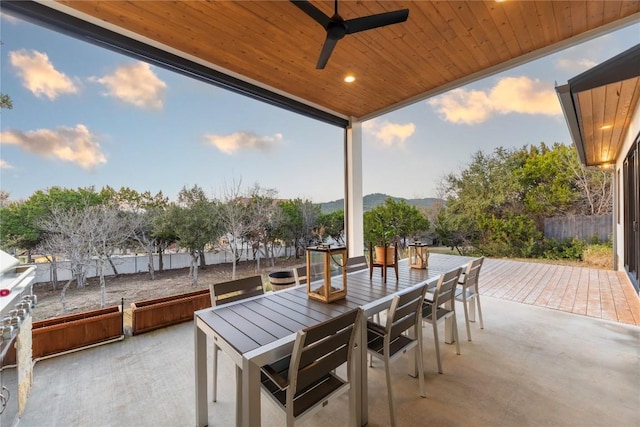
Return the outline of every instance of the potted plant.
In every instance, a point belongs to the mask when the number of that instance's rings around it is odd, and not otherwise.
[[[388,264],[395,262],[394,257],[395,244],[397,240],[397,231],[393,219],[383,204],[364,214],[364,233],[365,241],[375,247],[375,259],[380,262],[385,258],[384,251],[386,247],[387,252],[386,259]]]

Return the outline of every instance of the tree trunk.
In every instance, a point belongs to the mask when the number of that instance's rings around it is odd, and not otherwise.
[[[204,269],[206,266],[205,255],[204,250],[201,250],[199,253],[200,263],[200,267]]]
[[[159,263],[159,270],[160,272],[164,271],[163,257],[163,253],[164,251],[161,246],[158,247]]]
[[[149,243],[146,248],[147,249],[148,261],[148,270],[151,280],[155,280],[155,274],[153,258],[153,247],[154,247],[153,243]]]
[[[104,260],[101,256],[100,258],[98,268],[100,288],[101,292],[101,298],[100,307],[103,308],[105,307],[106,301],[105,303],[106,297],[106,283],[104,275]],[[108,258],[110,262],[111,262],[110,258]]]
[[[51,255],[51,258],[49,259],[51,267],[50,268],[51,274],[51,278],[54,292],[56,290],[57,290],[58,281],[57,270],[57,259],[55,255]]]
[[[64,285],[61,291],[61,302],[63,310],[63,312],[67,312],[66,301],[66,292],[68,288],[75,278],[72,276],[70,280]]]
[[[194,287],[197,286],[198,282],[198,264],[199,254],[196,252],[192,252],[191,255],[191,268],[192,284]]]
[[[235,255],[235,250],[233,246],[231,247],[234,254],[233,253],[232,262],[232,280],[235,280],[236,278],[236,271],[237,259]]]
[[[118,277],[119,274],[117,270],[113,261],[109,255],[106,256],[112,268],[115,277]]]
[[[78,289],[82,289],[85,287],[86,283],[86,273],[82,267],[75,275],[77,283],[77,287]]]

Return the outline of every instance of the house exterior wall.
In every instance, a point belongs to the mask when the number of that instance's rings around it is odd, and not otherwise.
[[[616,187],[614,203],[614,213],[615,255],[616,270],[624,271],[624,205],[623,207],[624,194],[623,163],[631,147],[640,131],[640,101],[635,107],[635,111],[630,124],[622,147],[616,158],[614,177]]]

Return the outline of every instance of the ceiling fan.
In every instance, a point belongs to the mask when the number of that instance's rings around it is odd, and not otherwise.
[[[306,0],[291,0],[291,2],[321,25],[326,31],[327,35],[315,69],[324,69],[332,52],[338,41],[346,35],[406,21],[410,10],[406,9],[372,15],[351,19],[345,21],[338,13],[338,0],[335,0],[335,8],[334,15],[330,17],[325,14]]]

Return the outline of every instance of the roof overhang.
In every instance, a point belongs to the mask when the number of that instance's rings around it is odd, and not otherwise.
[[[637,45],[569,80],[567,84],[555,88],[557,92],[569,129],[574,144],[578,152],[580,160],[584,165],[605,168],[612,167],[619,155],[640,97],[640,44]]]
[[[325,69],[316,71],[315,66],[325,35],[324,30],[289,1],[131,1],[117,0],[51,1],[3,0],[0,4],[3,10],[35,23],[189,76],[341,127],[346,127],[352,122],[370,119],[577,44],[611,31],[640,21],[640,2],[632,0],[614,1],[361,1],[340,0],[340,15],[346,19],[406,8],[410,11],[407,22],[350,35],[340,40]],[[313,4],[329,16],[333,13],[334,2],[313,0]],[[350,85],[343,82],[345,74],[354,74],[357,80]]]

